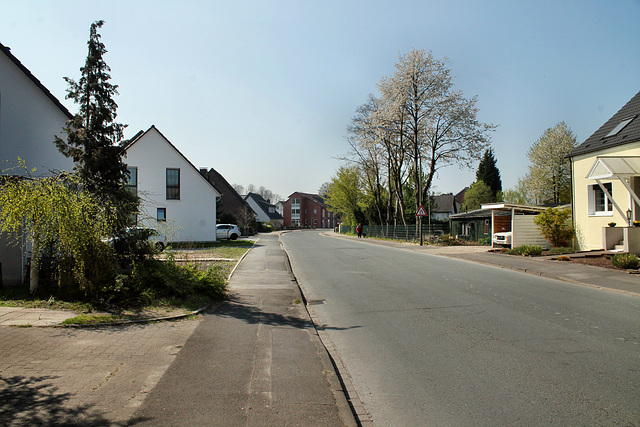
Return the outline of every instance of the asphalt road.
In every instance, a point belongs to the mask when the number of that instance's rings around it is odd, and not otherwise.
[[[290,257],[294,272],[337,353],[364,406],[377,426],[460,425],[640,425],[640,298],[537,277],[503,269],[411,251],[368,244],[364,241],[331,238],[311,230],[284,234],[281,239]]]

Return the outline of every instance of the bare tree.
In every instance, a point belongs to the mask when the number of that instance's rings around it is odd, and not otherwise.
[[[323,198],[325,198],[328,192],[329,186],[330,186],[330,182],[325,182],[319,187],[318,191],[318,195]]]
[[[413,181],[421,184],[416,186],[416,207],[425,198],[429,191],[434,177],[439,169],[455,164],[461,167],[471,168],[476,160],[480,160],[483,151],[489,146],[490,142],[488,134],[495,129],[494,125],[480,123],[477,119],[477,98],[465,99],[460,91],[454,91],[450,71],[446,66],[446,59],[442,61],[435,60],[430,52],[415,49],[400,58],[393,77],[382,80],[379,86],[392,105],[398,106],[394,122],[400,125],[399,136],[408,138],[407,145],[412,164]],[[421,176],[425,170],[426,180],[422,181]]]
[[[243,192],[245,191],[243,186],[239,184],[234,184],[236,183],[232,184],[232,188],[239,194],[242,195],[246,194]]]

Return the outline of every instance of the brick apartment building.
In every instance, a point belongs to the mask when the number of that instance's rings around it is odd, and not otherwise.
[[[334,228],[336,225],[336,218],[334,213],[328,210],[321,196],[314,194],[295,192],[285,201],[283,207],[284,227],[321,228]]]

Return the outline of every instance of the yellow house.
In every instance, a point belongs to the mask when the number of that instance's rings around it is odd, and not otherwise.
[[[573,221],[579,250],[616,249],[627,252],[640,253],[640,226],[634,228],[634,221],[640,221],[640,132],[640,91],[633,98],[602,126],[569,154],[572,170]]]

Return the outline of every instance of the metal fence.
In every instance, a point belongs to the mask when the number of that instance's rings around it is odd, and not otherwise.
[[[420,239],[418,225],[364,225],[364,234],[368,237],[375,237],[416,242]],[[435,223],[431,224],[422,224],[422,231],[423,239],[425,240],[445,234],[445,224],[441,223]],[[356,234],[355,230],[356,226],[344,225],[340,225],[339,232],[345,234]]]

